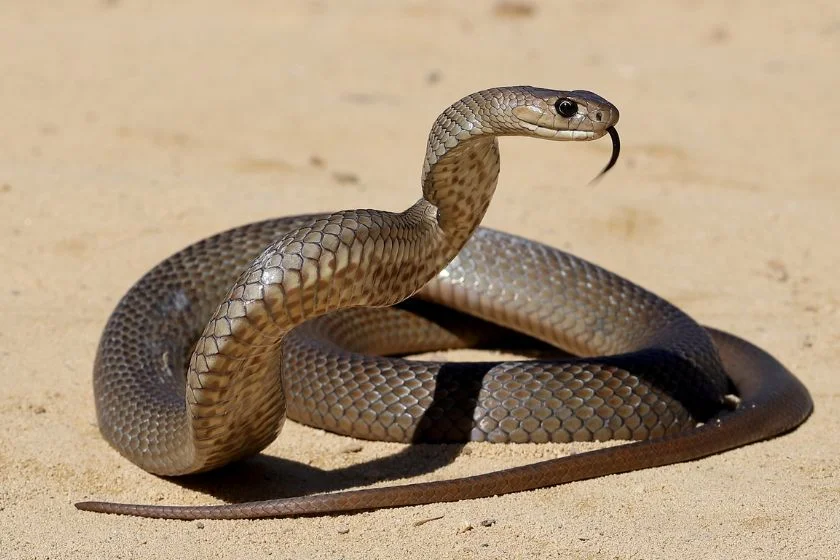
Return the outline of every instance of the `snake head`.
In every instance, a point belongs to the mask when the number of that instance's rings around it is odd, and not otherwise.
[[[608,163],[590,184],[596,182],[616,164],[620,151],[620,139],[615,126],[619,119],[619,111],[614,105],[596,94],[587,90],[559,91],[529,87],[520,88],[524,94],[511,109],[511,113],[521,127],[541,138],[556,140],[595,140],[608,133],[612,141],[612,153]]]
[[[612,155],[609,162],[596,179],[602,176],[616,163],[620,149],[619,138],[615,126],[619,118],[619,111],[613,104],[592,92],[584,90],[565,91],[523,86],[509,86],[482,90],[469,95],[454,103],[438,116],[430,132],[422,180],[424,187],[433,166],[448,155],[452,162],[460,159],[452,154],[464,152],[478,138],[495,140],[498,136],[518,136],[554,140],[588,141],[597,139],[609,134],[613,142]]]
[[[592,92],[583,90],[569,91],[561,91],[529,87],[523,87],[517,92],[511,112],[519,126],[542,138],[557,140],[594,140],[606,134],[615,126],[619,119],[619,111],[613,104]]]

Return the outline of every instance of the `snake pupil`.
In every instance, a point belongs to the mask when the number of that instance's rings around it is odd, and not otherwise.
[[[569,118],[576,114],[578,110],[578,106],[576,102],[570,99],[566,98],[559,98],[555,103],[555,108],[558,113],[565,118]]]

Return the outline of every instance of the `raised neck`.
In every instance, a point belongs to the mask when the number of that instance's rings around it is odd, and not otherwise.
[[[444,145],[449,138],[430,138],[430,147],[423,173],[423,198],[437,208],[437,221],[448,242],[459,250],[482,221],[496,188],[500,166],[498,143],[494,136],[478,136],[456,141],[439,156],[432,151],[434,142]]]

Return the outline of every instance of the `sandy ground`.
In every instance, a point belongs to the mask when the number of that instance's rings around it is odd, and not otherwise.
[[[840,360],[840,253],[838,136],[840,132],[840,11],[835,3],[697,2],[527,2],[520,4],[417,2],[268,2],[83,1],[0,2],[0,375],[0,556],[20,558],[535,558],[837,558],[840,521],[840,383],[834,363]],[[291,424],[263,456],[184,485],[150,476],[117,455],[98,435],[92,399],[91,366],[99,334],[116,301],[143,272],[176,249],[225,228],[272,216],[359,207],[399,210],[416,200],[427,129],[440,110],[462,95],[485,87],[520,84],[597,91],[619,105],[624,154],[615,171],[596,187],[585,186],[608,157],[608,142],[568,145],[509,138],[502,141],[503,176],[484,224],[563,247],[611,269],[670,299],[700,320],[746,337],[771,351],[805,381],[816,403],[815,414],[793,434],[700,461],[502,497],[333,517],[235,522],[168,522],[80,513],[72,503],[92,497],[149,503],[214,503],[313,492],[339,478],[341,487],[397,476],[404,464],[381,473],[354,466],[396,454],[403,447],[352,440]],[[559,446],[469,446],[451,464],[439,446],[418,452],[422,481],[480,473],[582,449]]]

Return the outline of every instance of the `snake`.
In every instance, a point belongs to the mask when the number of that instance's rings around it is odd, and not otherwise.
[[[809,417],[814,407],[806,387],[772,355],[740,337],[700,324],[670,302],[603,268],[548,245],[480,225],[496,188],[500,170],[499,137],[516,136],[558,141],[590,141],[609,135],[614,151],[603,175],[618,158],[618,108],[594,92],[506,85],[469,94],[446,108],[432,124],[421,174],[422,197],[402,213],[363,209],[276,218],[234,228],[196,242],[162,261],[133,285],[116,305],[103,330],[94,362],[93,388],[98,427],[104,439],[125,458],[147,472],[167,478],[208,471],[259,453],[278,436],[286,418],[354,438],[418,444],[475,441],[510,444],[618,440],[618,445],[463,478],[338,491],[261,501],[193,506],[126,504],[98,501],[76,502],[80,510],[170,519],[227,519],[322,515],[491,497],[702,458],[792,431]],[[439,362],[410,358],[427,350],[509,343],[517,338],[557,349],[558,355],[540,354],[517,361]]]

